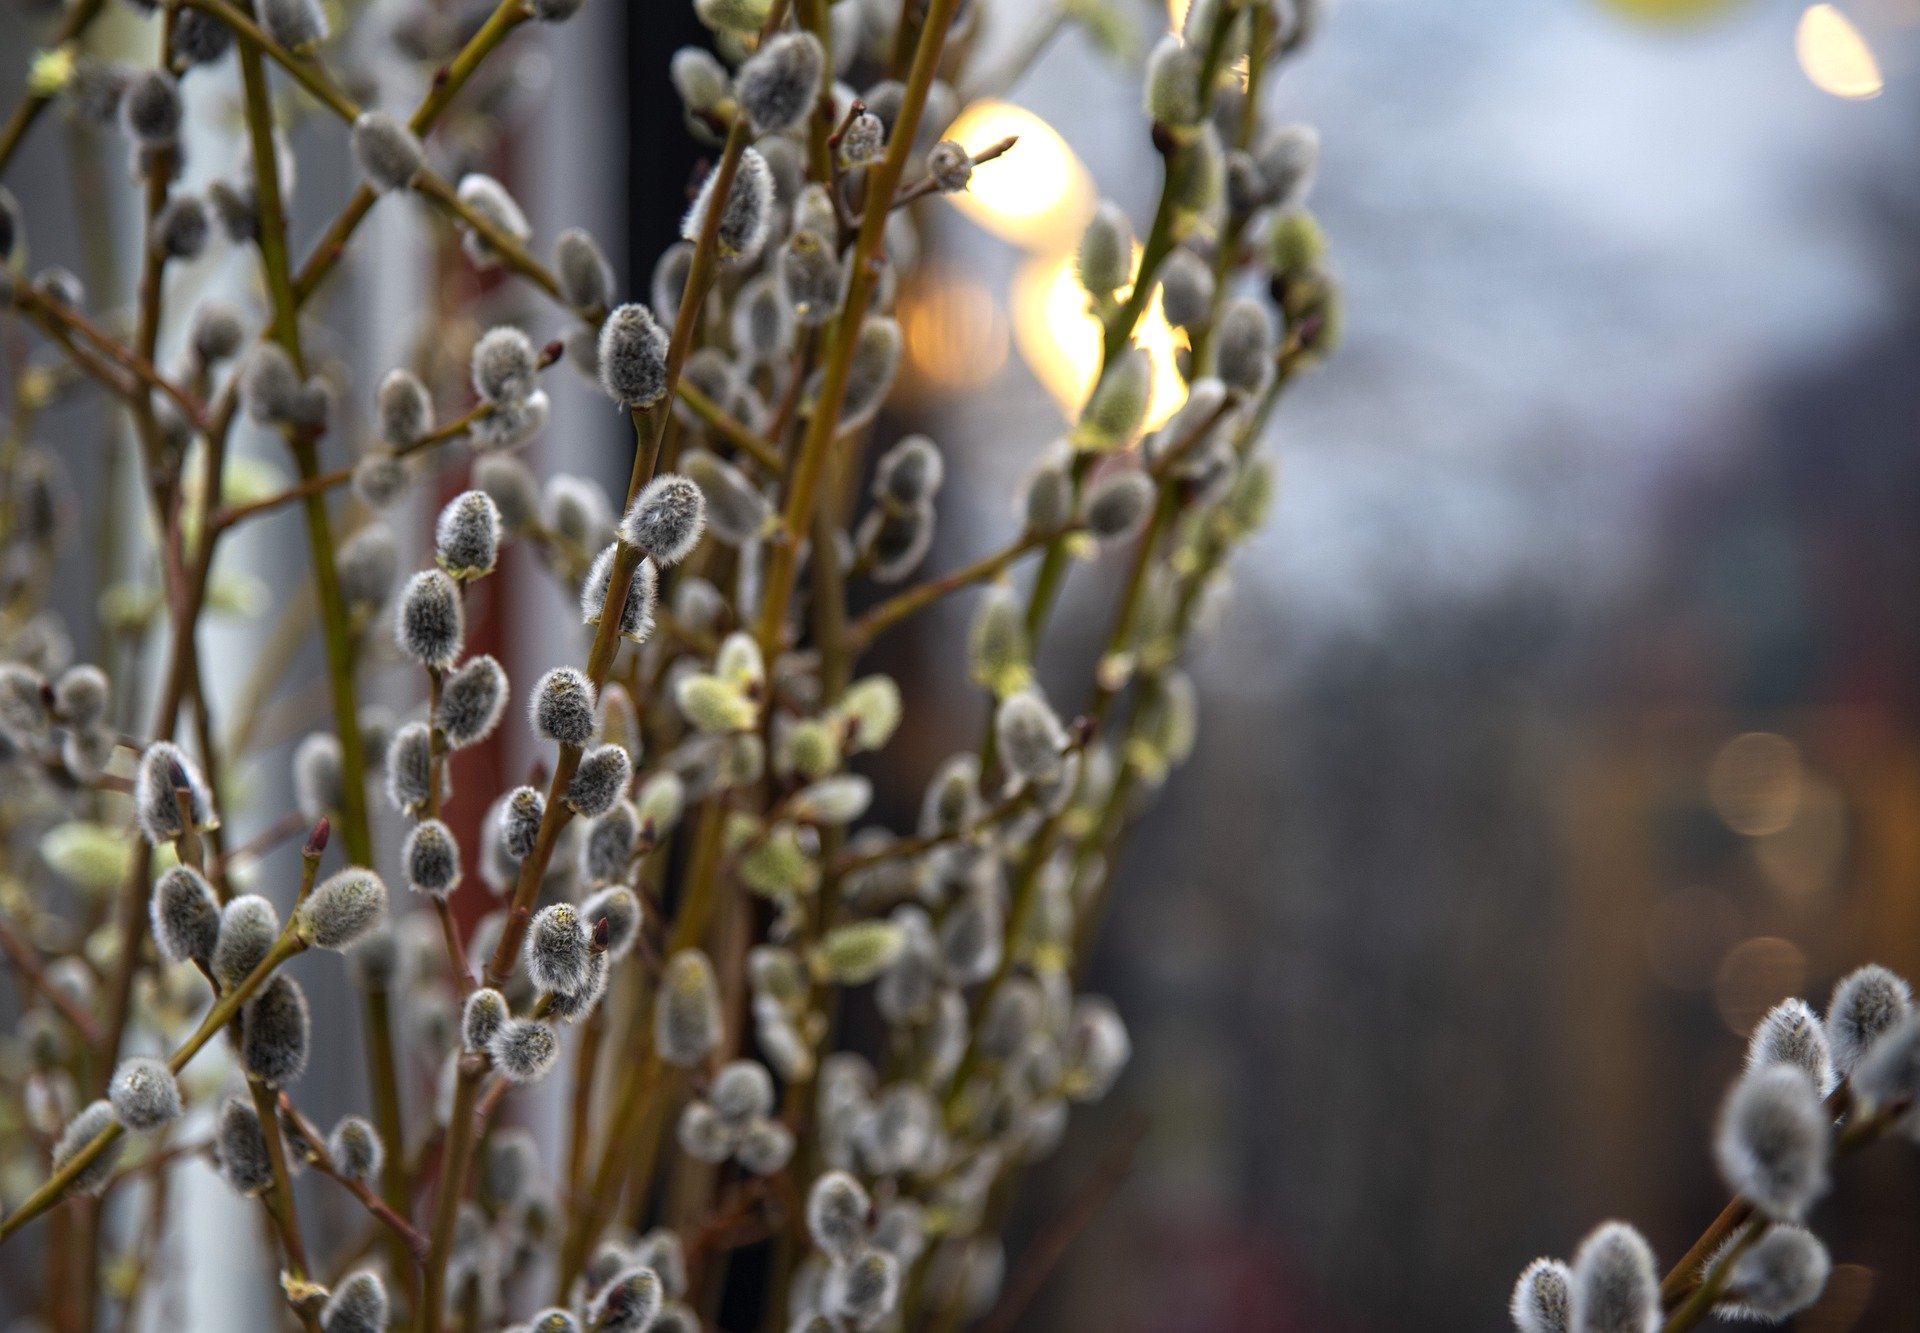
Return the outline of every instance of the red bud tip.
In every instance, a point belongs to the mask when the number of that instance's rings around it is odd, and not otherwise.
[[[322,855],[329,841],[330,835],[330,819],[323,816],[314,825],[303,848],[303,856],[308,859],[317,859]]]

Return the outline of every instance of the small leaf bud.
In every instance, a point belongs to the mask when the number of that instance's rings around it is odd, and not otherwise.
[[[659,573],[652,558],[642,558],[629,579],[625,608],[621,618],[620,631],[622,637],[634,642],[644,642],[653,632]],[[611,587],[613,567],[620,549],[618,543],[609,543],[595,558],[581,587],[581,607],[583,623],[592,626],[599,625]]]
[[[1509,1310],[1518,1333],[1572,1333],[1571,1316],[1571,1271],[1563,1262],[1542,1258],[1534,1261],[1523,1271],[1516,1283],[1510,1301]]]
[[[1098,297],[1106,297],[1131,280],[1133,271],[1134,232],[1125,212],[1109,200],[1099,206],[1082,236],[1077,253],[1077,268],[1082,285],[1089,294]]]
[[[1178,35],[1168,33],[1148,56],[1145,79],[1145,111],[1155,122],[1176,129],[1188,128],[1199,124],[1206,112],[1206,90],[1201,87],[1204,59],[1200,48],[1183,42]]]
[[[1075,439],[1082,447],[1101,448],[1122,444],[1138,432],[1150,399],[1152,384],[1152,365],[1147,353],[1139,347],[1130,347],[1108,366],[1082,412],[1075,429]]]
[[[154,936],[163,956],[174,962],[191,960],[204,963],[212,960],[221,930],[221,909],[213,890],[199,872],[190,866],[179,864],[168,869],[155,884],[150,903],[150,914]]]
[[[818,97],[826,56],[819,40],[807,31],[780,33],[769,40],[740,67],[735,82],[736,97],[757,132],[764,135],[788,130],[805,117]]]
[[[476,1054],[488,1050],[491,1043],[510,1016],[510,1009],[502,992],[489,988],[478,988],[469,996],[462,1013],[462,1047],[468,1054]]]
[[[1632,1226],[1614,1221],[1601,1226],[1582,1243],[1572,1267],[1571,1326],[1582,1333],[1650,1333],[1661,1326],[1660,1282],[1649,1246]]]
[[[563,903],[548,906],[533,918],[525,943],[525,960],[529,974],[535,985],[544,990],[570,994],[579,990],[587,980],[590,940],[586,925],[572,906]]]
[[[619,539],[645,552],[661,567],[678,563],[691,553],[698,542],[705,523],[705,499],[700,487],[686,476],[670,473],[655,477],[634,500],[620,526]]]
[[[1154,486],[1146,474],[1137,468],[1107,473],[1090,489],[1086,503],[1085,522],[1088,532],[1099,541],[1110,542],[1130,537],[1138,530],[1154,500]]]
[[[807,1197],[806,1220],[809,1233],[816,1246],[832,1258],[842,1260],[849,1259],[864,1237],[871,1199],[856,1179],[845,1171],[836,1170],[823,1173],[814,1183]]]
[[[1274,336],[1271,319],[1265,306],[1249,298],[1237,298],[1227,304],[1216,325],[1216,367],[1219,378],[1229,390],[1247,396],[1258,395],[1270,381],[1274,368]]]
[[[220,930],[210,964],[211,971],[222,986],[230,988],[239,984],[263,961],[279,932],[278,914],[269,901],[257,895],[241,895],[230,900],[223,909]]]
[[[350,132],[350,147],[357,167],[373,189],[382,193],[410,188],[425,165],[424,148],[419,138],[400,120],[384,111],[366,111],[356,119]]]
[[[731,80],[726,68],[715,56],[704,48],[691,46],[678,49],[670,59],[669,72],[671,81],[688,112],[717,114],[720,107],[731,95]]]
[[[115,1111],[108,1100],[90,1102],[65,1125],[52,1150],[52,1167],[57,1172],[71,1161],[104,1130],[115,1122]],[[124,1139],[116,1139],[73,1178],[70,1189],[81,1194],[96,1194],[106,1183],[116,1166],[124,1145]]]
[[[547,672],[536,685],[532,708],[532,720],[535,732],[543,738],[568,745],[583,746],[592,738],[595,722],[596,693],[591,683],[584,674],[571,667],[558,667]]]
[[[436,523],[436,559],[442,570],[455,580],[467,581],[490,572],[497,562],[502,525],[499,512],[492,499],[482,490],[469,490],[458,495],[443,508]]]
[[[528,336],[518,328],[502,325],[490,329],[476,342],[471,355],[471,381],[476,394],[486,402],[497,405],[517,402],[526,398],[536,386],[539,364],[537,352]]]
[[[260,0],[259,17],[262,28],[279,43],[297,54],[304,54],[325,40],[328,34],[328,23],[320,0]]]
[[[897,322],[886,316],[872,315],[862,324],[849,366],[841,410],[842,428],[863,422],[878,410],[891,388],[897,371],[901,348],[901,334]]]
[[[450,667],[460,651],[464,636],[464,611],[458,586],[445,572],[435,569],[417,572],[408,582],[401,592],[395,622],[395,641],[405,655],[424,665],[442,668]]]
[[[316,887],[295,915],[300,936],[316,947],[333,950],[345,950],[363,939],[375,928],[386,909],[387,891],[384,882],[373,871],[360,867],[348,867],[337,872]]]
[[[122,121],[127,133],[139,143],[148,147],[170,145],[176,140],[183,118],[184,110],[177,83],[173,76],[163,70],[151,69],[136,73],[129,80],[122,95],[120,105]]]
[[[718,241],[721,258],[736,264],[750,263],[764,247],[770,230],[775,192],[773,174],[760,150],[748,148],[742,152],[718,225]],[[698,240],[710,208],[718,168],[706,177],[682,224],[681,235],[688,241]]]
[[[433,413],[431,397],[423,382],[410,371],[395,368],[383,378],[376,396],[376,407],[382,439],[390,446],[398,448],[414,443],[433,428]]]
[[[108,1087],[108,1097],[115,1118],[127,1129],[137,1131],[158,1129],[177,1121],[183,1113],[182,1100],[175,1076],[164,1062],[146,1057],[133,1057],[121,1062],[112,1075]]]
[[[350,1275],[335,1288],[319,1316],[322,1333],[384,1333],[388,1326],[389,1304],[387,1293],[379,1276],[371,1271],[361,1270]]]
[[[255,1108],[245,1099],[237,1095],[228,1098],[221,1107],[215,1129],[215,1154],[221,1169],[231,1187],[243,1195],[257,1195],[272,1186],[274,1177],[272,1162]]]
[[[531,1019],[510,1019],[503,1023],[490,1042],[489,1051],[498,1069],[511,1082],[521,1084],[537,1081],[551,1071],[559,1056],[559,1043],[553,1027],[547,1023]]]
[[[725,1032],[717,984],[707,955],[696,949],[685,949],[673,955],[666,964],[656,1004],[655,1031],[656,1048],[667,1063],[683,1067],[698,1063],[720,1044]]]
[[[1829,1130],[1828,1120],[1810,1078],[1800,1067],[1774,1064],[1748,1073],[1736,1085],[1723,1108],[1715,1143],[1716,1156],[1726,1182],[1771,1218],[1795,1221],[1826,1188]]]
[[[460,854],[454,835],[445,823],[436,818],[417,823],[409,832],[402,848],[402,862],[409,887],[416,892],[438,897],[448,895],[457,885],[461,877]]]
[[[1162,309],[1169,323],[1190,332],[1203,326],[1211,316],[1215,287],[1212,271],[1204,261],[1190,249],[1177,246],[1161,264],[1158,275],[1160,281]]]
[[[509,686],[504,670],[493,656],[484,654],[469,659],[445,679],[435,720],[450,747],[459,748],[477,742],[492,732],[503,714]]]
[[[338,1120],[328,1140],[328,1153],[338,1171],[350,1180],[370,1181],[379,1176],[385,1155],[384,1143],[372,1124],[362,1117],[349,1115]]]
[[[1911,1011],[1911,994],[1906,981],[1882,966],[1870,964],[1853,971],[1835,986],[1826,1017],[1826,1032],[1836,1073],[1847,1077],[1878,1038],[1902,1022]]]
[[[310,1040],[310,1015],[305,993],[292,978],[282,973],[271,977],[243,1007],[242,1062],[249,1076],[276,1087],[298,1080],[306,1070]]]
[[[429,799],[431,778],[431,732],[425,723],[412,721],[393,734],[385,758],[388,797],[395,809],[407,814],[424,804]]]
[[[1031,678],[1030,649],[1025,627],[1024,612],[1010,585],[996,584],[986,589],[979,600],[968,634],[967,647],[970,677],[978,684],[990,690],[998,697],[1008,696],[1023,688]]]

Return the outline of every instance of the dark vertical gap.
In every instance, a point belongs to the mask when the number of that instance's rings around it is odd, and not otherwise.
[[[673,52],[686,45],[706,45],[707,35],[688,4],[648,4],[623,6],[627,19],[627,94],[628,266],[636,299],[646,299],[654,265],[662,251],[676,239],[696,164],[706,155],[687,133],[682,106],[667,72]]]

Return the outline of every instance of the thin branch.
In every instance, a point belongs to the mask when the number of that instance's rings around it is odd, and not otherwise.
[[[1010,1333],[1073,1243],[1113,1196],[1130,1171],[1147,1128],[1145,1120],[1137,1120],[1118,1135],[1092,1174],[1078,1187],[1063,1209],[1045,1226],[1030,1247],[1022,1268],[1013,1276],[999,1302],[978,1327],[979,1333]]]

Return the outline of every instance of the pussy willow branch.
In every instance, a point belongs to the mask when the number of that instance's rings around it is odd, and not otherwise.
[[[672,417],[670,405],[699,328],[700,316],[718,259],[719,226],[734,174],[752,133],[744,113],[738,113],[714,172],[712,191],[714,206],[708,209],[695,245],[668,349],[664,375],[664,400],[647,420],[636,412],[636,447],[624,510],[651,478],[660,457],[664,434]],[[549,786],[547,803],[534,850],[523,862],[504,930],[486,972],[489,985],[500,985],[510,974],[523,939],[531,906],[557,837],[569,814],[562,798],[579,760],[579,747],[562,745]],[[588,657],[587,674],[597,690],[603,684],[619,643],[619,627],[632,577],[641,560],[638,549],[621,542],[617,547],[599,625]],[[785,20],[789,0],[775,0],[762,31],[763,38],[778,30]]]
[[[55,92],[29,88],[0,129],[0,175],[4,172],[33,123],[55,96]],[[104,8],[105,0],[70,0],[65,14],[53,37],[50,50],[59,51],[68,48],[98,16]]]
[[[819,390],[798,453],[786,497],[782,529],[771,541],[757,634],[762,651],[770,660],[782,649],[788,605],[794,588],[800,542],[809,530],[820,477],[839,424],[854,353],[866,313],[878,283],[880,248],[890,207],[913,149],[922,113],[958,0],[930,0],[912,66],[884,155],[867,180],[867,204],[850,257],[848,286]]]
[[[848,638],[853,656],[858,657],[886,630],[944,597],[971,585],[992,580],[1021,558],[1051,542],[1058,534],[1028,532],[996,551],[945,575],[924,581],[889,598],[864,614],[848,628]],[[1069,524],[1066,531],[1078,531],[1078,525]]]
[[[373,860],[364,780],[365,764],[354,677],[352,627],[334,563],[335,543],[325,497],[318,493],[304,496],[304,512],[331,687],[336,735],[341,749],[341,833],[349,861],[368,866]],[[273,337],[285,350],[299,374],[306,375],[306,367],[288,261],[286,222],[280,195],[278,159],[273,137],[273,112],[260,53],[241,42],[237,51],[244,85],[247,129],[252,151],[259,216],[259,251],[273,310]],[[317,441],[308,431],[288,431],[288,441],[303,482],[319,476]]]
[[[296,921],[291,918],[259,964],[235,986],[217,997],[196,1029],[170,1056],[166,1066],[177,1075],[201,1049],[238,1014],[242,1006],[282,963],[308,947],[295,931]],[[0,1223],[0,1242],[5,1240],[60,1200],[75,1181],[123,1132],[117,1121],[104,1128]]]

